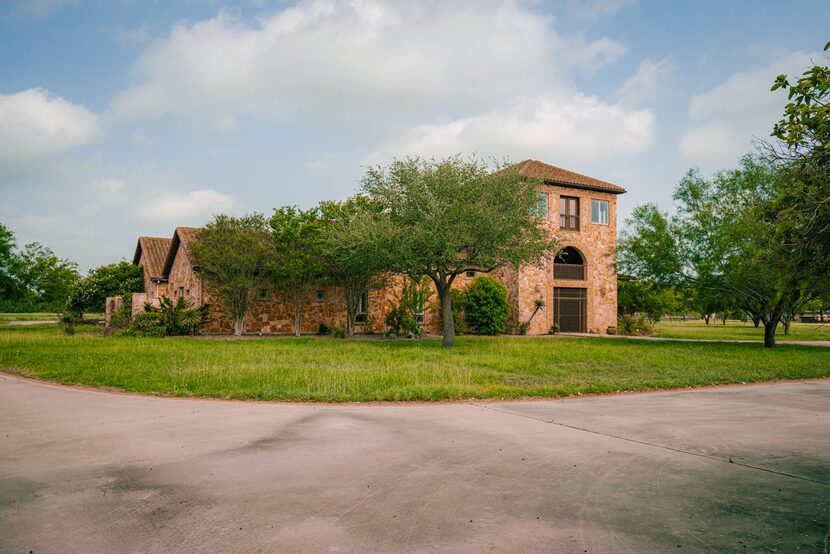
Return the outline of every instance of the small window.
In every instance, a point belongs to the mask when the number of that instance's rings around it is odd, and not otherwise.
[[[361,293],[358,305],[358,307],[355,319],[355,323],[364,323],[367,321],[368,307],[368,290]]]
[[[320,289],[317,289],[315,295],[316,301],[324,301],[326,298],[326,294],[324,290]]]
[[[560,196],[560,228],[564,229],[579,230],[579,199],[574,197]]]
[[[466,277],[469,278],[475,278],[476,276],[476,271],[474,270],[470,270],[466,271]]]
[[[532,211],[532,214],[537,217],[547,219],[548,213],[548,193],[539,193],[538,200]]]
[[[266,300],[268,297],[268,290],[266,289],[259,289],[258,294],[258,299],[261,300]]]
[[[179,298],[183,298],[185,294],[185,290],[184,287],[179,287],[179,291],[178,294]]]
[[[608,225],[608,202],[605,200],[592,199],[591,210],[591,222],[595,224]]]

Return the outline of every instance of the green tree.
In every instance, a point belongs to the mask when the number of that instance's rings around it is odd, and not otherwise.
[[[618,310],[621,314],[632,315],[638,313],[646,316],[654,324],[666,315],[676,313],[680,308],[680,303],[678,295],[673,287],[659,285],[649,281],[620,279],[618,283]]]
[[[469,328],[473,329],[476,334],[489,335],[505,333],[507,320],[512,308],[508,301],[507,289],[503,283],[488,275],[479,275],[465,289],[464,312],[465,321]]]
[[[774,125],[772,135],[780,142],[764,144],[766,153],[779,167],[781,185],[772,209],[777,214],[778,224],[776,239],[811,260],[808,281],[816,295],[825,294],[830,288],[830,66],[815,64],[794,81],[783,75],[778,76],[772,87],[773,91],[780,89],[787,91],[789,101],[785,108],[783,118]],[[830,48],[829,42],[824,49]]]
[[[273,237],[274,257],[270,267],[270,272],[276,286],[286,294],[292,307],[294,318],[294,332],[297,337],[301,334],[303,313],[312,285],[321,278],[324,269],[323,250],[323,234],[324,226],[317,208],[302,210],[294,206],[286,206],[276,210],[270,220],[270,225]]]
[[[24,288],[32,306],[39,311],[62,311],[80,277],[75,263],[68,260],[57,257],[51,249],[38,243],[29,243],[18,256],[18,280]]]
[[[660,212],[654,204],[636,207],[619,244],[618,257],[621,272],[667,285],[693,286],[722,292],[735,298],[742,309],[759,318],[765,327],[764,340],[766,347],[775,346],[775,331],[783,315],[810,298],[808,279],[811,261],[803,251],[791,248],[785,240],[775,240],[779,233],[779,220],[772,208],[780,182],[775,168],[754,158],[744,157],[738,169],[720,172],[710,179],[705,179],[696,171],[690,171],[678,185],[673,197],[680,207],[678,213],[672,216]]]
[[[238,336],[242,335],[245,315],[256,291],[270,281],[268,267],[272,264],[274,253],[273,241],[266,219],[260,214],[251,214],[239,217],[217,215],[200,231],[196,240],[191,248],[195,264],[204,281],[216,290],[228,315],[234,322],[234,335]]]
[[[703,319],[708,326],[710,322],[712,314],[732,313],[740,309],[740,307],[734,298],[728,294],[716,289],[707,289],[693,286],[680,289],[681,301],[683,308],[696,314]]]
[[[141,267],[125,261],[101,266],[90,271],[87,276],[77,281],[70,294],[67,303],[68,312],[79,314],[90,312],[101,313],[105,311],[106,297],[123,296],[128,297],[134,292],[141,292],[144,288],[143,272]]]
[[[342,202],[323,201],[318,208],[326,224],[322,245],[323,253],[324,275],[327,280],[343,288],[347,312],[347,336],[352,337],[362,296],[371,290],[379,288],[388,282],[389,254],[388,242],[392,233],[388,215],[381,213],[379,206],[364,196],[357,195]]]
[[[433,281],[439,298],[443,332],[443,345],[448,348],[454,345],[455,332],[452,313],[451,287],[457,276],[471,269],[488,272],[508,264],[516,266],[537,262],[550,255],[556,244],[535,214],[538,202],[538,187],[540,182],[520,176],[515,166],[501,165],[494,167],[479,159],[465,159],[455,156],[438,161],[410,158],[395,161],[386,167],[370,168],[363,180],[363,190],[381,206],[390,223],[387,258],[391,270],[417,279],[424,275]]]
[[[6,302],[19,298],[22,291],[22,287],[17,279],[17,257],[15,252],[16,242],[14,233],[0,222],[0,299]]]

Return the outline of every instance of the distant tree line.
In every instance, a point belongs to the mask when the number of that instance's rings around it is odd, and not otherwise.
[[[762,142],[757,153],[743,158],[736,169],[720,171],[708,179],[695,169],[689,171],[674,191],[677,213],[661,212],[655,204],[645,204],[635,209],[618,244],[618,261],[620,272],[657,286],[694,291],[703,307],[709,302],[728,302],[764,326],[764,342],[767,347],[774,347],[776,330],[782,322],[786,331],[794,316],[812,305],[823,305],[830,292],[830,67],[815,64],[793,83],[783,74],[775,80],[772,90],[786,89],[789,99],[783,118],[774,125],[770,140]]]

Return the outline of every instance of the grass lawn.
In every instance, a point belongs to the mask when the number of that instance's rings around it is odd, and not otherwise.
[[[40,312],[36,313],[0,313],[0,325],[14,321],[57,321],[60,315],[53,313],[47,313]]]
[[[402,400],[433,400],[471,398],[553,397],[582,394],[830,376],[830,348],[789,345],[766,351],[760,344],[657,342],[580,338],[460,337],[456,349],[442,350],[439,341],[342,340],[317,337],[242,340],[105,338],[96,335],[93,327],[80,327],[76,336],[64,337],[57,326],[0,328],[0,368],[8,372],[66,383],[108,387],[153,394],[246,399],[340,401]]]
[[[763,324],[757,328],[750,322],[728,321],[724,326],[720,321],[706,325],[703,320],[681,322],[659,322],[656,326],[655,337],[724,340],[752,340],[763,341]],[[776,341],[796,340],[803,341],[830,340],[830,323],[821,324],[803,323],[794,322],[791,326],[789,335],[784,334],[783,325],[779,325],[776,335]]]
[[[0,325],[6,324],[11,322],[20,321],[36,321],[53,322],[58,320],[61,314],[42,312],[33,312],[31,313],[0,313]],[[85,318],[103,318],[103,314],[85,314]]]

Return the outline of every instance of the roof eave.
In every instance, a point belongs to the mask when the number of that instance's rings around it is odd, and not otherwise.
[[[626,189],[617,190],[596,186],[558,181],[544,179],[543,182],[548,185],[580,189],[613,194],[617,195],[626,193]]]

